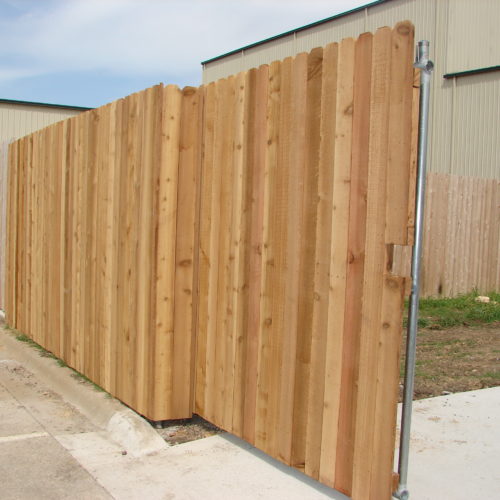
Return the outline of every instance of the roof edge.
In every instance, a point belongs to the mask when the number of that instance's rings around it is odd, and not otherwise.
[[[0,99],[0,104],[6,104],[23,105],[44,107],[62,109],[84,111],[93,109],[95,108],[78,106],[57,104],[47,103],[28,101],[17,100],[5,99]]]
[[[458,72],[452,73],[447,73],[443,75],[443,78],[448,79],[456,77],[459,77],[472,75],[497,71],[500,71],[500,65],[495,65],[497,66],[493,66],[480,68]]]
[[[391,0],[376,0],[352,9],[306,25],[282,33],[248,45],[233,50],[218,56],[203,61],[199,64],[204,65],[244,51],[267,43],[311,28],[349,15],[377,5],[389,2]]]

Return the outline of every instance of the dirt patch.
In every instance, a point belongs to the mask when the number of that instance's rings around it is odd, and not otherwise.
[[[448,393],[462,392],[496,386],[500,386],[500,323],[496,322],[489,325],[475,326],[459,326],[441,330],[429,329],[420,329],[418,333],[417,346],[415,388],[415,399],[419,399],[436,396]],[[404,358],[401,365],[401,375],[403,375],[404,363]]]
[[[207,421],[194,414],[193,418],[189,419],[166,421],[160,423],[156,423],[157,431],[166,442],[172,446],[200,439],[223,432],[221,429]]]

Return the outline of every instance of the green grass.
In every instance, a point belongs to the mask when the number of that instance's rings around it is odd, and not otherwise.
[[[461,295],[454,298],[425,298],[420,300],[419,315],[419,328],[444,329],[460,325],[473,326],[491,323],[500,321],[500,293],[493,292],[486,294],[481,294],[477,292]],[[490,299],[490,303],[480,303],[475,300],[478,295],[487,295]],[[408,305],[406,302],[405,311],[405,325]]]
[[[60,367],[67,367],[72,371],[71,376],[78,380],[92,385],[94,389],[100,392],[105,392],[108,397],[112,397],[106,391],[84,375],[77,371],[67,365],[64,361],[45,349],[40,345],[24,334],[21,333],[5,324],[4,329],[14,334],[16,339],[21,342],[25,343],[31,347],[39,351],[40,355],[54,360]]]

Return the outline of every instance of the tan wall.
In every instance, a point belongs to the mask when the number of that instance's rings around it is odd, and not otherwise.
[[[0,103],[0,142],[5,140],[16,139],[54,123],[79,114],[82,111],[68,109],[10,103]]]
[[[465,71],[472,69],[500,65],[500,38],[498,25],[500,18],[500,2],[496,0],[451,0],[448,19],[448,35],[446,72],[451,73]]]
[[[500,178],[500,149],[497,145],[499,134],[498,128],[500,72],[462,77],[448,80],[443,78],[444,74],[500,64],[500,30],[496,29],[497,21],[500,17],[500,2],[496,0],[481,0],[474,2],[466,0],[392,0],[259,46],[205,65],[203,79],[205,83],[288,56],[349,37],[357,37],[361,32],[372,31],[381,26],[393,26],[398,20],[409,19],[415,24],[416,40],[425,39],[431,41],[431,54],[437,66],[432,83],[429,170],[435,172],[484,178]]]

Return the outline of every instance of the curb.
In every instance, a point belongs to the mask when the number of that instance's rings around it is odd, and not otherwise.
[[[61,396],[64,400],[72,405],[97,427],[109,433],[111,438],[119,444],[129,453],[133,456],[141,456],[169,448],[167,444],[150,424],[141,416],[107,393],[98,391],[89,384],[82,380],[75,379],[75,372],[67,367],[61,367],[51,358],[40,356],[39,352],[30,346],[24,344],[2,329],[4,324],[0,323],[0,352],[7,355],[5,359],[12,359],[21,363],[41,381]]]

